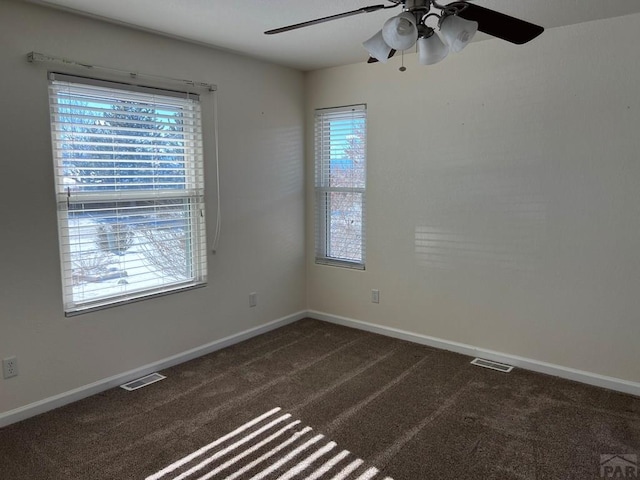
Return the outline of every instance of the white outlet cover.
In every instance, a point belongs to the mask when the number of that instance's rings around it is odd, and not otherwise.
[[[371,296],[373,304],[374,303],[379,303],[380,295],[380,293],[378,289],[373,289],[372,292],[372,296]]]
[[[17,357],[13,356],[15,357],[10,357],[3,359],[3,376],[5,379],[14,377],[18,375]]]

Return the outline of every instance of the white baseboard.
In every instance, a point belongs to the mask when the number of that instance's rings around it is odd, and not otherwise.
[[[138,368],[11,410],[0,414],[0,428],[82,399],[151,373],[174,366],[243,341],[307,317],[379,334],[470,356],[483,358],[512,365],[521,368],[634,395],[640,396],[640,383],[620,379],[517,356],[480,348],[470,345],[415,333],[321,312],[311,310],[298,312],[257,327],[252,328],[224,338]]]
[[[307,316],[307,311],[301,311],[270,322],[195,348],[181,353],[111,377],[26,405],[0,414],[0,428],[82,399],[109,389],[156,371],[168,368],[213,352],[294,322]]]
[[[473,357],[479,357],[515,366],[524,369],[555,376],[599,387],[634,395],[640,396],[640,383],[607,376],[517,356],[480,348],[470,345],[415,333],[321,312],[311,310],[306,313],[311,318],[371,332],[420,344],[454,352]]]

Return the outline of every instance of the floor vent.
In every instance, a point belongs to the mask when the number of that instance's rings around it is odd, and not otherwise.
[[[476,358],[470,362],[471,364],[491,369],[506,373],[508,373],[512,371],[514,367],[510,365],[500,363],[484,359]]]
[[[165,379],[166,377],[158,373],[153,373],[146,376],[140,378],[126,383],[120,386],[122,388],[129,391],[135,390],[146,386],[161,380]]]

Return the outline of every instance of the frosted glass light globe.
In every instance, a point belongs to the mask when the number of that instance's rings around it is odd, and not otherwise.
[[[431,65],[439,62],[447,56],[449,52],[449,48],[435,32],[431,36],[418,39],[417,45],[418,51],[419,63],[423,65]]]
[[[371,56],[375,58],[382,63],[387,63],[389,55],[392,49],[383,39],[382,30],[380,30],[372,37],[363,43],[364,48],[368,51]]]
[[[440,26],[440,31],[452,51],[459,52],[465,48],[470,43],[477,31],[478,27],[478,22],[467,20],[455,15],[450,15],[443,19]]]
[[[416,43],[418,34],[415,17],[410,12],[403,12],[397,16],[393,17],[386,21],[382,29],[382,35],[385,43],[395,50],[401,51],[410,48]]]

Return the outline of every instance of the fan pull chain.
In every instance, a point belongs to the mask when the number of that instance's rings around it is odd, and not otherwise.
[[[402,50],[401,53],[401,67],[399,67],[399,71],[402,72],[406,71],[406,67],[404,65],[404,50]]]

